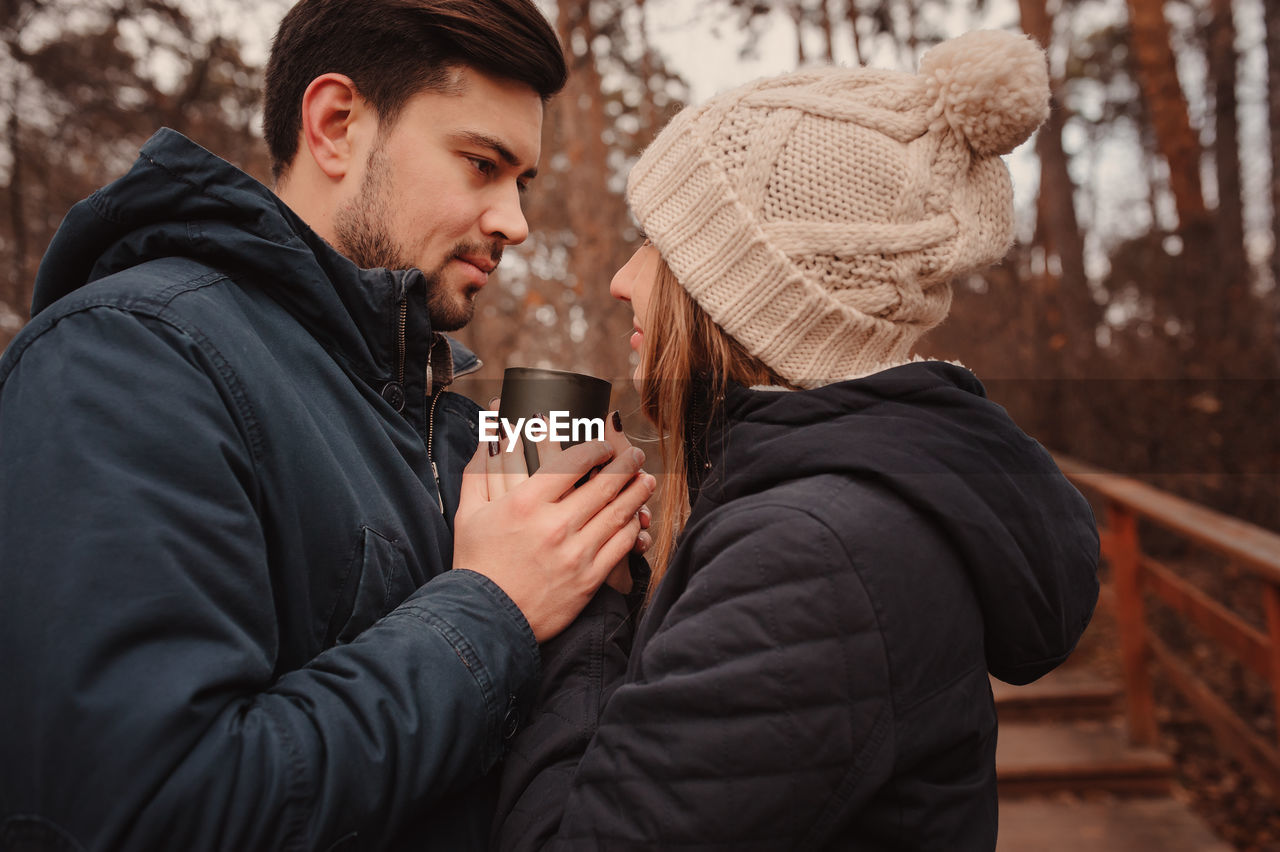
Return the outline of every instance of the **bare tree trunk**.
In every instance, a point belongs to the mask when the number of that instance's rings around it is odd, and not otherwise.
[[[827,63],[834,64],[834,43],[832,19],[830,4],[831,0],[819,0],[819,15],[820,25],[824,35],[825,57]]]
[[[906,0],[907,22],[906,42],[907,58],[904,69],[913,72],[919,59],[919,12],[917,5],[917,0]]]
[[[1177,211],[1182,249],[1176,275],[1162,284],[1173,313],[1183,328],[1184,345],[1197,344],[1202,357],[1187,360],[1185,366],[1189,376],[1211,376],[1230,363],[1226,330],[1221,326],[1222,276],[1215,262],[1216,232],[1206,210],[1200,178],[1201,146],[1197,132],[1190,123],[1186,99],[1178,79],[1170,35],[1161,0],[1128,0],[1131,23],[1130,43],[1145,106],[1151,122],[1157,149],[1168,165],[1170,187]]]
[[[592,43],[595,35],[590,21],[589,0],[562,0],[558,4],[558,33],[569,54],[570,77],[557,103],[563,111],[562,126],[564,135],[561,150],[570,163],[570,173],[576,177],[564,187],[570,230],[577,239],[570,263],[570,271],[581,271],[583,260],[591,255],[594,228],[580,229],[580,225],[590,225],[590,221],[582,222],[583,205],[574,203],[585,199],[574,198],[584,186],[598,192],[604,176],[597,171],[603,145],[597,126],[604,116],[599,102],[600,88]],[[574,50],[575,33],[586,49],[580,54]],[[574,289],[580,289],[582,284],[580,276],[575,276]]]
[[[576,240],[570,252],[569,269],[573,294],[572,304],[579,306],[590,319],[582,345],[574,349],[574,367],[585,368],[593,358],[610,347],[610,325],[600,319],[608,314],[612,305],[608,290],[617,248],[617,235],[614,229],[624,214],[615,215],[611,205],[620,204],[618,199],[604,191],[608,177],[608,151],[604,139],[606,117],[603,99],[604,87],[594,47],[598,33],[590,15],[590,0],[560,0],[560,36],[565,46],[574,44],[573,29],[579,32],[585,45],[583,54],[571,56],[571,74],[565,90],[558,100],[568,119],[562,151],[569,156],[571,178],[562,185],[568,228]],[[565,301],[557,301],[557,310],[563,312]],[[563,10],[568,7],[576,7],[567,17]]]
[[[1274,351],[1278,360],[1276,365],[1280,368],[1280,8],[1273,4],[1264,4],[1266,53],[1268,60],[1268,91],[1270,143],[1272,228],[1273,242],[1270,265],[1272,277],[1271,304],[1270,318]]]
[[[1085,273],[1083,241],[1074,206],[1075,186],[1070,176],[1067,157],[1062,144],[1062,133],[1066,118],[1060,92],[1060,80],[1052,81],[1052,108],[1049,117],[1036,136],[1036,149],[1041,168],[1041,183],[1038,198],[1038,219],[1044,222],[1049,251],[1059,258],[1062,286],[1076,297],[1087,296],[1087,278]],[[1019,0],[1023,29],[1044,47],[1048,47],[1052,39],[1052,22],[1043,0]],[[1091,347],[1093,328],[1089,327],[1088,334]]]
[[[1042,377],[1049,382],[1041,403],[1048,412],[1045,440],[1057,448],[1068,449],[1063,382],[1067,379],[1071,364],[1078,367],[1087,360],[1095,345],[1095,330],[1100,317],[1089,293],[1084,266],[1084,248],[1074,204],[1075,187],[1069,173],[1067,157],[1062,145],[1062,132],[1065,121],[1058,80],[1054,79],[1051,115],[1035,137],[1041,175],[1037,206],[1036,244],[1044,254],[1044,267],[1034,282],[1040,305],[1036,318],[1041,330],[1033,344]],[[1018,0],[1023,30],[1047,49],[1052,40],[1053,24],[1044,0]]]
[[[852,38],[855,62],[859,66],[865,64],[863,54],[859,29],[859,11],[857,5],[857,0],[847,0],[848,5],[847,10],[847,14],[852,34]]]
[[[1214,154],[1219,197],[1214,223],[1216,228],[1218,273],[1223,279],[1220,327],[1241,330],[1254,327],[1255,316],[1248,304],[1248,267],[1245,256],[1237,108],[1237,55],[1235,47],[1236,32],[1230,0],[1212,0],[1208,39],[1209,68],[1214,92],[1215,122]],[[1246,351],[1251,348],[1248,340],[1238,341]]]
[[[807,60],[803,37],[803,31],[804,13],[803,0],[793,0],[788,5],[788,10],[794,23],[796,42],[797,67],[804,65]]]
[[[1171,47],[1169,27],[1163,13],[1163,0],[1127,0],[1130,14],[1131,31],[1130,42],[1134,55],[1140,86],[1151,116],[1158,149],[1168,164],[1170,173],[1170,187],[1174,197],[1181,228],[1185,229],[1205,222],[1207,218],[1200,178],[1201,145],[1189,119],[1186,99],[1177,77],[1175,58]]]
[[[20,316],[27,316],[30,303],[30,284],[27,270],[29,243],[25,217],[25,192],[24,175],[25,167],[20,130],[19,105],[20,82],[16,72],[11,85],[10,113],[7,122],[6,135],[11,157],[11,165],[8,192],[12,248],[9,284],[3,298]]]
[[[653,75],[653,53],[648,34],[645,0],[635,0],[639,15],[640,41],[642,50],[641,63],[641,74],[643,78],[640,112],[641,133],[643,137],[650,137],[656,133],[656,113],[652,83]]]
[[[1148,189],[1145,198],[1145,206],[1152,225],[1151,231],[1164,231],[1161,220],[1159,191],[1161,187],[1167,188],[1166,172],[1161,172],[1159,158],[1155,153],[1158,149],[1149,110],[1145,102],[1139,99],[1135,106],[1135,114],[1138,125],[1139,144],[1143,153],[1142,168]]]

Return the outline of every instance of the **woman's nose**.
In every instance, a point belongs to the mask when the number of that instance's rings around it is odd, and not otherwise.
[[[627,267],[625,265],[616,272],[611,281],[609,289],[611,296],[625,302],[629,302],[631,292],[630,281],[630,277],[627,273]]]

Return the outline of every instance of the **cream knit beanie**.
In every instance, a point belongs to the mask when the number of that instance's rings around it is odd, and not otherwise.
[[[643,154],[628,178],[628,200],[642,227],[683,286],[712,319],[754,355],[791,382],[805,388],[862,376],[908,361],[915,340],[946,317],[951,297],[949,279],[1000,260],[1012,242],[1012,185],[1001,156],[1026,139],[1048,115],[1048,78],[1044,53],[1027,37],[999,31],[978,31],[942,43],[924,55],[918,75],[864,68],[806,70],[748,84],[678,114]]]

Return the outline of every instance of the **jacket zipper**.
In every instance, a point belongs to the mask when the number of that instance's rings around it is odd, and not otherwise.
[[[427,443],[428,457],[433,474],[437,491],[438,503],[442,516],[446,514],[439,471],[433,456],[434,411],[440,395],[440,390],[433,390],[430,401],[428,420],[428,436]],[[428,373],[430,381],[430,366],[428,366]]]
[[[442,340],[438,337],[433,337],[428,353],[426,369],[426,387],[429,395],[427,443],[428,459],[430,463],[437,491],[437,498],[442,515],[446,514],[443,502],[443,494],[438,467],[434,459],[433,447],[434,429],[434,412],[442,389],[436,388],[434,383],[433,360],[434,349]]]
[[[407,348],[406,341],[407,315],[408,305],[406,296],[401,299],[399,306],[398,337],[398,361],[397,380],[401,387],[404,388],[406,355]]]
[[[427,446],[428,460],[431,467],[436,488],[438,504],[442,515],[446,514],[443,499],[441,482],[438,467],[433,456],[433,440],[434,412],[440,393],[434,386],[431,363],[431,355],[439,338],[433,340],[428,352],[427,367],[427,386],[431,394],[428,417]],[[398,357],[397,380],[401,388],[404,388],[407,355],[407,322],[408,300],[407,294],[399,301],[399,311],[397,345]]]

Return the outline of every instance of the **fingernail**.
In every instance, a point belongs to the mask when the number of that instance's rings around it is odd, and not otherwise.
[[[650,474],[645,473],[645,477],[647,486],[650,491],[656,490],[656,478]]]
[[[630,451],[633,458],[637,464],[642,464],[645,457],[643,451],[636,447],[632,447]]]
[[[615,430],[620,433],[623,432],[623,424],[620,411],[615,409],[612,413],[612,423]]]
[[[488,453],[490,457],[498,455],[499,449],[499,442],[495,440],[488,443]]]
[[[497,408],[500,401],[500,397],[495,397],[490,398],[488,402],[488,409],[493,410]]]
[[[646,518],[651,517],[651,513],[647,506],[642,506],[638,513],[638,515]]]

